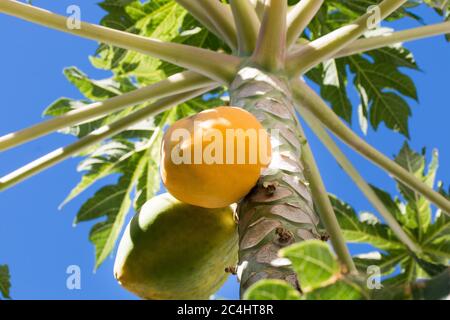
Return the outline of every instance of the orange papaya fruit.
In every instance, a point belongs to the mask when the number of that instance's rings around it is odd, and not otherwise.
[[[161,176],[166,189],[176,198],[186,203],[207,208],[216,208],[225,207],[238,201],[246,195],[255,185],[260,177],[261,171],[270,164],[271,156],[270,136],[255,116],[242,108],[234,107],[217,107],[177,121],[164,134],[161,152]]]

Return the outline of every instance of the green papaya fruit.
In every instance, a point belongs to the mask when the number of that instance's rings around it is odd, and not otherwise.
[[[114,268],[114,276],[123,287],[140,297],[146,299],[207,299],[219,289],[228,277],[225,268],[237,264],[238,240],[237,227],[233,217],[233,211],[230,207],[219,209],[207,209],[182,203],[167,193],[155,197],[147,202],[142,209],[130,222],[120,242]]]

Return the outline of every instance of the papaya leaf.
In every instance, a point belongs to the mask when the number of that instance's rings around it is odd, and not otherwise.
[[[360,104],[358,108],[359,121],[362,131],[366,134],[368,122],[376,130],[381,123],[385,123],[386,127],[399,132],[409,138],[409,119],[411,115],[411,109],[404,97],[411,98],[417,100],[417,91],[414,83],[409,76],[401,72],[399,68],[407,68],[415,70],[419,70],[411,52],[399,45],[370,51],[357,55],[328,61],[308,72],[307,77],[319,85],[321,96],[328,101],[335,112],[351,125],[353,108],[348,96],[347,79],[350,73],[353,77],[354,88],[360,97]],[[367,37],[380,35],[391,30],[387,28],[379,28],[366,33]],[[327,25],[326,19],[321,26],[319,34],[335,29],[336,25]],[[334,17],[331,19],[340,21],[343,17]],[[316,38],[313,31],[312,39]]]
[[[395,161],[401,166],[413,174],[418,178],[426,183],[428,186],[433,187],[435,179],[436,172],[438,168],[438,160],[437,151],[433,151],[432,159],[428,167],[427,173],[425,173],[425,155],[414,152],[409,146],[406,141],[399,153],[395,158]],[[418,193],[403,184],[399,181],[398,186],[401,193],[407,202],[406,207],[406,215],[413,220],[419,236],[420,240],[424,232],[425,234],[431,222],[431,216],[432,218],[430,203],[428,200]]]
[[[309,300],[359,300],[366,299],[367,294],[365,293],[363,288],[352,282],[345,279],[343,279],[325,287],[319,288],[313,291],[306,294],[306,299]]]
[[[75,67],[69,67],[64,70],[64,74],[71,83],[80,90],[81,93],[88,99],[94,101],[101,101],[121,94],[127,92],[135,90],[136,88],[128,78],[116,78],[114,79],[110,78],[102,80],[92,80],[84,73]]]
[[[447,269],[447,266],[441,264],[430,262],[424,259],[418,258],[420,257],[415,256],[414,258],[417,263],[420,267],[422,269],[431,277],[439,275]]]
[[[443,212],[439,210],[436,214],[435,221],[429,228],[425,234],[424,237],[424,242],[425,244],[433,241],[440,238],[445,237],[450,237],[450,216]]]
[[[105,1],[99,4],[109,14],[101,21],[103,25],[144,36],[172,42],[196,46],[214,50],[223,49],[225,45],[201,25],[182,7],[172,0],[155,0],[143,2],[137,1],[117,2],[113,4],[109,1]],[[96,55],[90,58],[92,64],[96,67],[113,71],[115,75],[135,77],[138,82],[142,85],[153,83],[182,70],[179,67],[142,54],[102,44],[97,50]],[[121,24],[122,20],[126,23]]]
[[[447,234],[445,237],[438,238],[434,240],[430,243],[423,245],[424,250],[428,253],[434,255],[435,255],[447,258],[445,259],[450,259],[450,235]]]
[[[8,265],[0,265],[0,299],[1,301],[1,296],[6,299],[11,299],[10,294],[10,289],[11,285],[10,278],[10,273]]]
[[[394,273],[397,266],[402,260],[408,257],[407,253],[403,251],[389,251],[389,254],[382,254],[376,251],[368,253],[357,255],[353,257],[356,266],[361,273],[366,274],[368,269],[373,266],[377,266],[379,268],[382,275],[388,275]]]
[[[74,100],[69,98],[63,97],[61,97],[54,102],[50,105],[44,110],[42,115],[45,116],[50,116],[54,117],[63,115],[70,111],[72,111],[81,108],[85,106],[89,103],[88,101]]]
[[[245,300],[300,300],[301,298],[299,291],[293,288],[291,285],[284,281],[280,280],[263,280],[254,284],[245,292],[244,297]]]
[[[146,151],[134,154],[130,159],[126,168],[128,171],[123,174],[116,185],[109,185],[102,188],[82,206],[75,219],[74,224],[81,222],[93,220],[100,218],[105,218],[107,219],[94,225],[91,230],[89,238],[95,247],[95,259],[96,257],[95,269],[97,269],[100,265],[108,256],[114,248],[119,235],[123,227],[127,213],[129,212],[131,205],[130,195],[138,179],[142,172],[147,159],[145,155]]]
[[[391,195],[387,192],[373,185],[369,185],[383,203],[384,205],[389,211],[397,220],[403,224],[407,225],[407,219],[406,221],[405,214],[400,210],[401,202],[397,199],[393,199]]]
[[[135,145],[126,141],[111,141],[102,145],[93,153],[79,164],[78,171],[86,171],[77,186],[73,189],[60,206],[61,208],[99,180],[109,175],[116,173],[120,173],[123,165],[127,161],[132,157],[135,151]]]
[[[328,101],[335,113],[351,125],[352,119],[352,105],[347,94],[347,78],[344,65],[341,60],[336,60],[332,59],[325,62],[321,67],[314,69],[318,71],[315,79],[311,71],[308,75],[313,81],[320,85],[321,95],[324,99]]]
[[[382,121],[388,128],[399,132],[409,138],[408,120],[411,115],[410,108],[405,100],[400,94],[417,100],[417,94],[415,86],[411,79],[406,75],[400,72],[395,64],[383,63],[374,63],[359,55],[346,57],[351,71],[354,75],[354,86],[364,88],[369,102],[369,115],[370,122],[375,130],[376,130]]]
[[[417,300],[439,300],[448,298],[450,291],[450,268],[447,268],[444,272],[430,279],[411,282],[397,281],[384,282],[384,288],[380,290],[373,290],[372,295],[372,299],[389,300],[408,300],[412,299]]]
[[[325,242],[318,240],[309,240],[289,246],[289,247],[280,250],[279,254],[292,262],[292,266],[298,277],[302,287],[302,292],[308,292],[314,289],[325,286],[336,281],[340,275],[340,267],[329,247]]]
[[[371,220],[362,221],[353,208],[349,205],[333,196],[329,196],[340,226],[347,241],[359,243],[368,243],[384,250],[399,250],[404,249],[404,245],[398,241],[398,240],[389,228],[385,225],[377,221]]]
[[[110,27],[147,37],[155,38],[166,41],[170,41],[177,36],[182,24],[186,11],[174,1],[166,0],[155,0],[143,3],[139,1],[135,1],[117,2],[113,4],[111,1],[103,1],[100,5],[104,10],[108,11],[108,15],[101,21],[101,24]],[[155,82],[168,75],[159,70],[162,63],[160,60],[135,52],[103,44],[97,49],[96,56],[91,57],[91,63],[96,67],[113,71],[116,75],[125,76],[131,76],[151,78],[151,82]],[[123,21],[124,23],[115,24]]]

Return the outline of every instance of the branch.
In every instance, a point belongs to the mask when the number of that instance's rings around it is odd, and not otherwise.
[[[432,25],[414,28],[407,30],[401,31],[379,36],[357,40],[339,52],[334,57],[336,58],[348,56],[384,47],[403,42],[412,41],[424,38],[445,34],[450,34],[450,21],[445,22]]]
[[[230,10],[227,6],[222,4],[216,0],[203,0],[199,1],[187,0],[175,0],[195,17],[200,22],[211,31],[226,42],[232,50],[236,51],[237,39],[236,30]]]
[[[420,247],[408,236],[397,221],[379,198],[375,192],[359,173],[329,135],[323,126],[312,113],[308,110],[306,106],[296,104],[297,110],[313,131],[333,156],[346,173],[347,173],[357,186],[363,193],[369,201],[382,216],[400,241],[406,245],[412,252],[419,254],[421,251]]]
[[[376,149],[367,143],[346,126],[339,118],[314,91],[307,84],[300,80],[293,80],[293,87],[294,95],[299,102],[306,107],[330,130],[339,138],[353,149],[391,174],[396,178],[425,197],[431,202],[435,204],[446,212],[450,212],[450,202],[445,197],[438,193],[405,169],[381,153]]]
[[[136,105],[145,101],[159,99],[178,94],[202,88],[214,84],[214,81],[203,76],[190,71],[186,71],[172,76],[155,84],[126,93],[100,102],[96,102],[78,109],[69,112],[61,116],[56,117],[19,131],[5,135],[0,137],[0,151],[4,151],[8,149],[53,132],[77,124],[92,121],[106,115],[120,110],[126,107]]]
[[[205,75],[222,83],[228,83],[234,78],[237,67],[240,62],[238,58],[225,54],[181,44],[163,42],[159,40],[149,38],[93,24],[82,22],[80,29],[74,29],[68,28],[66,24],[67,18],[42,9],[37,8],[30,5],[10,0],[0,0],[0,12],[8,14],[19,18],[51,28],[126,49],[132,50],[158,58]]]
[[[205,12],[204,8],[198,1],[180,0],[174,0],[178,3],[183,7],[197,20],[205,27],[219,38],[226,41],[225,37],[222,34],[215,26],[211,21],[209,17],[207,12]],[[231,47],[235,44],[227,44]]]
[[[305,176],[309,184],[313,198],[314,204],[317,208],[319,212],[321,220],[325,227],[327,232],[330,236],[330,240],[339,259],[347,268],[350,273],[357,273],[357,270],[351,256],[335,214],[327,192],[322,179],[311,149],[308,142],[305,142],[302,146],[302,158],[305,169]],[[301,135],[307,139],[299,121],[298,122]]]
[[[286,45],[288,49],[293,45],[302,34],[307,26],[311,21],[317,13],[322,5],[324,0],[300,0],[289,12],[287,18],[287,36]]]
[[[265,5],[265,1],[267,0],[249,0],[254,8],[259,20],[262,21],[263,15],[264,15]]]
[[[180,94],[160,100],[121,119],[111,124],[102,127],[96,130],[74,143],[62,148],[57,149],[50,153],[28,164],[5,176],[0,179],[0,190],[4,190],[52,166],[53,166],[70,157],[78,154],[85,149],[117,134],[125,130],[134,124],[153,116],[177,104],[182,103],[190,99],[205,93],[214,87],[209,87]]]
[[[293,76],[306,72],[320,63],[332,57],[338,52],[362,35],[368,29],[371,24],[371,20],[374,20],[374,13],[369,11],[351,24],[342,27],[303,46],[297,51],[288,56],[287,62],[288,72]],[[380,18],[384,19],[397,9],[403,5],[408,0],[385,0],[376,7],[380,14]]]
[[[266,3],[264,15],[259,34],[255,51],[252,60],[262,67],[272,72],[277,71],[283,67],[285,63],[286,51],[286,25],[287,5],[287,1],[281,0],[267,0]]]
[[[234,19],[238,32],[238,40],[239,54],[248,56],[253,53],[258,35],[260,27],[260,22],[255,10],[255,9],[249,1],[250,0],[229,0],[232,11]]]

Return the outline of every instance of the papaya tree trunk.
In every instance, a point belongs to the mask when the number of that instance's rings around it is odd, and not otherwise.
[[[286,280],[300,290],[299,284],[293,271],[278,258],[278,251],[282,248],[296,242],[312,239],[316,239],[321,237],[317,227],[319,220],[314,208],[310,189],[304,175],[304,168],[301,162],[301,153],[302,145],[306,142],[300,131],[288,82],[283,75],[268,74],[256,68],[247,66],[240,69],[230,88],[231,105],[241,107],[254,114],[271,135],[272,147],[272,161],[270,167],[264,170],[259,181],[252,191],[239,203],[237,211],[239,220],[239,235],[240,239],[239,260],[237,271],[241,287],[241,296],[253,283],[265,278]]]

